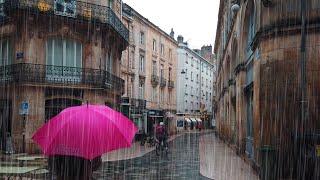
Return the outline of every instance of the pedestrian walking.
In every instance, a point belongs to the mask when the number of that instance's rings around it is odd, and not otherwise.
[[[50,157],[49,162],[49,166],[52,172],[53,170],[57,176],[57,180],[90,180],[92,179],[92,175],[94,171],[98,170],[101,165],[102,161],[101,156],[99,156],[91,160],[86,159],[74,156],[60,155],[55,155]]]

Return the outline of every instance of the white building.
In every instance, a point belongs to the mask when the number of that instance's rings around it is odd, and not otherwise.
[[[183,37],[178,35],[178,42],[179,44],[177,52],[177,115],[185,120],[184,127],[186,129],[195,129],[194,127],[198,122],[193,121],[201,119],[203,123],[204,127],[212,127],[213,111],[212,103],[213,101],[214,83],[215,77],[214,76],[215,69],[214,64],[208,61],[199,54],[189,48],[187,43],[183,42]],[[180,74],[183,69],[186,74]]]

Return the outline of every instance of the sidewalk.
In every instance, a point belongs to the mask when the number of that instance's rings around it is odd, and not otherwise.
[[[213,137],[215,134],[207,134],[209,135],[204,135],[200,137],[199,143],[200,159],[200,174],[211,179],[220,180],[257,180],[259,179],[253,169],[230,148],[224,143],[217,138]]]

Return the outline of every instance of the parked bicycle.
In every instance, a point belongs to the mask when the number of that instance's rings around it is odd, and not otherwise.
[[[146,145],[144,144],[146,143],[150,146],[148,147],[155,146],[157,142],[154,137],[146,134],[145,135],[142,139],[140,145],[142,146]]]

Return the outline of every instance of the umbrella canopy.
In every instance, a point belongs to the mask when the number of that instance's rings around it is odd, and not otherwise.
[[[137,132],[137,128],[128,118],[106,106],[102,105],[85,105],[81,106],[77,106],[66,108],[59,114],[51,119],[36,132],[32,138],[41,148],[45,155],[67,155],[81,157],[90,160],[100,155],[110,151],[122,148],[130,147],[133,139]]]

